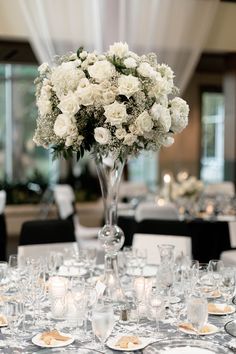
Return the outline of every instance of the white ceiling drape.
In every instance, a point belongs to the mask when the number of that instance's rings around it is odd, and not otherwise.
[[[118,41],[126,41],[131,49],[139,54],[153,51],[158,54],[159,62],[167,63],[174,70],[176,77],[175,84],[183,91],[194,69],[203,48],[219,5],[219,0],[55,0],[18,0],[28,28],[31,44],[40,62],[50,62],[55,55],[71,51],[75,51],[81,46],[88,50],[106,51],[111,43]]]

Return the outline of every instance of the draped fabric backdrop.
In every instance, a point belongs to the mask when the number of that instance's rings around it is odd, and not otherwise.
[[[159,62],[164,62],[171,66],[176,76],[176,84],[182,92],[186,86],[201,53],[219,4],[219,0],[55,0],[19,0],[20,5],[28,28],[31,44],[40,62],[51,62],[52,58],[57,54],[61,55],[69,51],[76,51],[81,45],[88,51],[95,50],[99,52],[106,51],[111,43],[117,41],[126,41],[131,49],[139,54],[153,51],[159,54]]]

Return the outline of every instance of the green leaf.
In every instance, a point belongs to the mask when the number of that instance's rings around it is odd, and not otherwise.
[[[78,48],[80,49],[77,50],[77,57],[80,58],[80,55],[83,51],[84,50],[82,46]]]

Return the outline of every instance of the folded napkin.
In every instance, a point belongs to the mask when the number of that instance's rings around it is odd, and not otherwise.
[[[7,321],[5,317],[6,316],[0,315],[0,326],[3,325],[7,325]]]
[[[125,349],[136,348],[134,347],[141,344],[141,343],[140,339],[136,336],[123,336],[116,342],[115,346],[119,347],[120,348]]]
[[[43,332],[41,335],[40,339],[47,345],[52,345],[55,340],[58,341],[66,341],[70,339],[70,337],[62,335],[56,330],[51,330],[53,331]]]
[[[206,333],[211,332],[211,329],[208,324],[204,325],[199,331],[195,328],[193,326],[191,323],[181,323],[179,326],[179,328],[186,329],[184,330],[188,330],[198,333]]]
[[[228,305],[220,306],[216,304],[212,303],[208,303],[208,312],[215,313],[226,313],[231,311],[231,307]]]

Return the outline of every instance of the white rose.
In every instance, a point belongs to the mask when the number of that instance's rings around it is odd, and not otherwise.
[[[187,103],[181,98],[179,97],[175,97],[171,102],[170,110],[171,114],[171,130],[176,133],[179,133],[187,126],[188,122],[189,107]]]
[[[106,60],[102,60],[104,61],[99,61],[95,62],[92,66],[88,67],[88,71],[90,76],[99,82],[101,82],[108,79],[109,80],[115,73],[115,69],[113,65],[109,62]]]
[[[130,58],[126,58],[124,61],[124,65],[127,67],[125,68],[133,68],[137,67],[137,64],[135,59],[131,57],[128,57]]]
[[[87,56],[88,55],[87,51],[84,51],[84,50],[79,54],[81,55],[79,55],[82,60],[84,60]]]
[[[127,75],[129,76],[123,75],[118,79],[118,93],[127,97],[128,98],[130,98],[135,92],[139,91],[140,87],[140,82],[137,78],[132,75]]]
[[[70,91],[67,95],[62,98],[61,97],[61,101],[58,105],[59,110],[60,109],[62,113],[74,115],[75,114],[79,111],[80,108],[78,98],[76,94],[71,92]]]
[[[79,102],[81,105],[86,106],[93,105],[94,103],[94,97],[93,86],[91,85],[89,85],[82,88],[83,87],[78,87],[77,91],[76,92]]]
[[[122,140],[126,135],[126,130],[122,128],[118,128],[117,130],[116,128],[115,134],[116,138],[120,140]]]
[[[141,133],[148,132],[152,130],[153,126],[154,125],[151,116],[147,113],[149,112],[145,111],[138,116],[135,122],[136,125],[138,129]]]
[[[108,53],[111,56],[115,56],[119,58],[123,58],[123,57],[127,56],[127,55],[129,51],[128,45],[129,44],[120,42],[116,42],[112,45],[110,45]]]
[[[125,145],[132,146],[137,139],[137,136],[131,133],[130,133],[126,134],[126,135],[123,142]]]
[[[163,128],[164,132],[168,132],[170,130],[171,124],[171,117],[169,109],[159,104],[155,103],[154,104],[151,109],[151,113],[155,122],[156,120],[160,126]]]
[[[152,78],[154,77],[156,72],[155,71],[149,63],[145,62],[144,62],[142,63],[141,63],[137,69],[137,70],[139,74],[140,75],[147,78]]]
[[[85,87],[89,85],[90,85],[90,83],[88,79],[86,78],[82,78],[79,82],[78,87],[84,88]]]
[[[108,122],[112,125],[118,126],[122,124],[123,123],[127,122],[127,114],[125,105],[116,101],[115,102],[109,105],[104,106],[104,110],[105,110],[104,114],[107,119],[106,118],[106,122]]]
[[[172,145],[174,143],[174,139],[173,136],[169,135],[164,135],[166,136],[163,136],[160,138],[160,142],[164,147],[168,147]]]
[[[103,105],[108,105],[114,102],[116,97],[115,93],[112,91],[104,91],[103,93],[102,91],[102,96],[101,101]]]
[[[41,64],[38,68],[38,70],[41,75],[45,73],[49,68],[49,67],[48,63],[45,63]]]
[[[141,134],[142,136],[142,134],[138,128],[135,124],[130,124],[128,129],[132,134],[139,135]]]
[[[73,130],[75,125],[74,118],[69,115],[65,114],[60,114],[56,119],[54,125],[54,133],[61,138],[65,138],[68,134],[68,133],[72,128]]]
[[[108,144],[110,140],[110,131],[108,129],[101,127],[97,127],[96,129],[95,127],[94,134],[95,132],[94,137],[97,142],[102,145]]]

